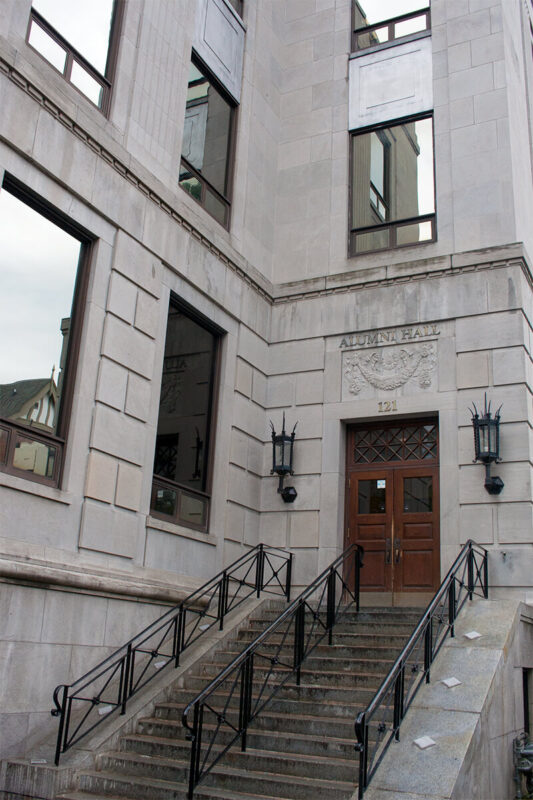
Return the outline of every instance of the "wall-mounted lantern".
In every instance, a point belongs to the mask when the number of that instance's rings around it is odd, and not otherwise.
[[[293,475],[293,453],[295,434],[296,422],[291,434],[287,434],[285,430],[285,413],[283,413],[283,425],[281,434],[276,434],[272,421],[270,422],[272,433],[272,440],[273,450],[271,474],[275,474],[279,475],[278,493],[280,493],[285,503],[293,503],[298,494],[293,487],[284,487],[283,483],[286,475]]]
[[[502,491],[504,484],[500,477],[490,475],[490,465],[494,462],[500,462],[500,441],[499,430],[501,405],[493,417],[491,413],[490,400],[487,408],[487,398],[485,392],[485,405],[483,417],[478,411],[474,403],[471,411],[474,434],[475,456],[474,461],[481,461],[485,466],[485,489],[491,494],[498,494]]]

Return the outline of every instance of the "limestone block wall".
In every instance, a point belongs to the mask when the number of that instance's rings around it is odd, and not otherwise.
[[[58,722],[49,715],[53,704],[52,695],[57,684],[73,682],[130,638],[159,617],[168,606],[160,604],[115,598],[20,585],[0,583],[0,638],[2,642],[0,650],[0,753],[2,758],[11,755],[24,756],[43,735],[55,735]]]

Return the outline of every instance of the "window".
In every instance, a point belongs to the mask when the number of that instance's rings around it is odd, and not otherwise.
[[[353,51],[386,44],[399,39],[418,34],[422,34],[430,29],[430,15],[429,0],[353,0],[353,28],[352,47]]]
[[[410,120],[352,134],[351,145],[351,217],[350,254],[355,255],[359,253],[426,242],[435,240],[435,208],[432,117]]]
[[[105,113],[109,111],[111,81],[115,65],[119,23],[123,5],[121,0],[76,0],[75,6],[68,0],[33,0],[27,36],[28,43],[85,96]]]
[[[179,183],[196,200],[203,205],[206,210],[225,227],[229,226],[230,196],[230,162],[235,110],[228,96],[207,75],[207,71],[194,61],[190,67]]]
[[[154,461],[154,474],[151,507],[154,514],[160,518],[202,530],[207,530],[209,509],[210,445],[219,336],[219,331],[208,323],[195,317],[178,301],[171,299],[169,308]]]
[[[228,0],[229,3],[239,15],[240,16],[242,17],[243,7],[243,0]]]
[[[58,486],[72,394],[77,349],[81,330],[81,309],[83,304],[87,270],[80,267],[88,238],[71,226],[10,178],[6,178],[0,196],[0,339],[10,345],[3,348],[0,364],[0,470]]]

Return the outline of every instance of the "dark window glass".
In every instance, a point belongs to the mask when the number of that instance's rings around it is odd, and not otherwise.
[[[243,4],[243,0],[228,0],[229,3],[240,16],[242,16]]]
[[[33,0],[28,36],[28,43],[56,68],[70,82],[95,105],[107,111],[112,70],[111,39],[115,39],[116,29],[115,20],[118,10],[118,3],[113,0],[76,0],[74,5],[71,0]]]
[[[403,485],[403,498],[404,512],[415,513],[429,512],[433,511],[432,476],[425,476],[423,477],[414,477],[404,478]]]
[[[428,30],[430,26],[429,8],[430,0],[353,0],[354,38],[353,46],[355,51],[361,49],[387,43],[406,36]]]
[[[191,62],[190,69],[179,181],[181,186],[206,208],[208,212],[224,225],[228,225],[229,199],[229,161],[234,109],[229,101],[213,83],[202,69]]]
[[[434,214],[435,210],[433,152],[433,130],[431,117],[352,135],[352,231],[351,252],[355,253],[430,241],[434,238]]]
[[[209,443],[217,342],[217,335],[192,318],[171,301],[168,316],[154,463],[154,491],[152,497],[152,509],[157,513],[172,517],[183,524],[201,527],[206,527],[208,499],[205,495],[207,488]]]
[[[359,480],[358,485],[358,513],[363,514],[385,513],[386,507],[386,479],[373,479],[371,480]]]
[[[63,407],[67,385],[69,350],[73,329],[73,308],[81,246],[81,242],[5,189],[0,192],[0,336],[10,345],[4,348],[0,365],[0,419],[19,433],[7,436],[8,427],[1,429],[0,459],[10,468],[51,480],[57,479],[59,444],[47,442],[47,437],[62,437],[65,428]],[[22,433],[24,428],[32,430],[32,436]]]

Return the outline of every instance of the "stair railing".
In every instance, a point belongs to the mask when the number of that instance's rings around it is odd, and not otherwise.
[[[360,572],[364,552],[361,546],[352,544],[318,577],[261,633],[188,704],[182,713],[182,723],[186,730],[186,738],[191,741],[188,798],[192,800],[195,788],[209,773],[236,741],[240,740],[242,752],[246,750],[248,727],[283,686],[295,675],[297,686],[301,681],[301,665],[325,637],[332,645],[333,627],[353,605],[359,610]]]
[[[359,754],[359,775],[358,794],[361,799],[393,739],[399,740],[401,723],[422,683],[429,683],[431,666],[448,634],[453,638],[455,621],[467,599],[472,600],[474,595],[488,599],[488,565],[487,550],[468,539],[436,594],[429,604],[410,638],[374,697],[365,710],[359,713],[355,721],[356,749]]]
[[[253,595],[260,597],[261,592],[285,597],[288,603],[290,599],[292,567],[292,553],[260,543],[197,589],[178,605],[170,609],[150,625],[73,683],[59,685],[54,689],[52,715],[59,717],[59,723],[54,764],[59,765],[60,756],[116,712],[125,713],[127,702],[163,670],[170,665],[178,667],[182,653],[215,626],[222,631],[225,617]]]

